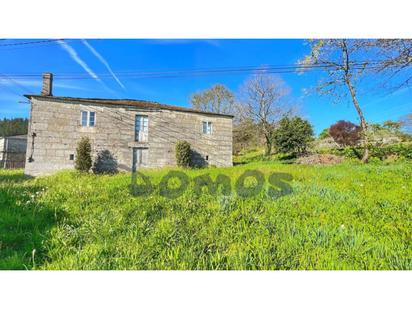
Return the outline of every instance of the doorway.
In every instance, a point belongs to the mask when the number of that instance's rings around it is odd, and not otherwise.
[[[148,156],[148,148],[133,148],[133,153],[132,168],[132,172],[136,172],[140,167],[144,167],[147,166]]]

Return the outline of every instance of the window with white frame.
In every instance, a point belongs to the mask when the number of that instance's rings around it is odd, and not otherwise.
[[[203,121],[203,123],[202,130],[203,134],[212,134],[212,122],[208,121]]]
[[[135,140],[140,142],[144,142],[147,141],[148,129],[148,116],[142,115],[136,115],[135,122]]]
[[[81,126],[86,127],[94,127],[95,125],[96,120],[96,116],[95,112],[87,111],[81,111],[81,116],[80,123],[81,121]]]

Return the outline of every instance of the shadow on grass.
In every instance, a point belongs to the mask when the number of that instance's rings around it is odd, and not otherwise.
[[[43,187],[17,184],[20,178],[13,174],[11,180],[15,183],[4,183],[0,185],[0,269],[36,269],[47,260],[47,253],[43,246],[43,242],[47,239],[50,230],[56,223],[56,216],[55,212],[41,204],[35,202],[33,197],[36,196],[36,192],[41,192]]]
[[[33,177],[26,175],[25,176],[23,171],[17,171],[17,172],[14,170],[4,170],[0,169],[0,183],[5,182],[10,182],[17,183],[25,181],[33,178]]]

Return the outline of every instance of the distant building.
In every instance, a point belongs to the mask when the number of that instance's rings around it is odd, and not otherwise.
[[[52,96],[52,74],[46,72],[43,76],[43,86],[41,95],[25,95],[31,102],[31,111],[29,127],[25,173],[29,175],[40,175],[49,174],[62,169],[73,168],[77,145],[82,135],[90,138],[94,156],[100,151],[109,151],[115,158],[120,170],[129,171],[142,167],[159,167],[176,165],[175,152],[175,143],[180,140],[187,140],[192,146],[192,161],[197,165],[232,166],[232,122],[233,116],[199,111],[188,108],[161,104],[149,101],[121,99],[122,100],[63,97]]]
[[[0,168],[5,168],[9,169],[14,168],[24,168],[25,166],[26,153],[27,143],[27,135],[20,135],[16,136],[12,136],[0,138]]]

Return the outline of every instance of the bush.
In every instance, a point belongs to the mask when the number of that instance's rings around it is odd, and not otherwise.
[[[118,172],[118,165],[117,161],[109,150],[103,150],[98,152],[96,159],[93,164],[93,165],[92,169],[95,174],[114,174]]]
[[[181,167],[189,167],[191,163],[191,148],[190,144],[186,141],[178,141],[176,144],[176,161],[178,166]]]
[[[305,153],[309,144],[313,139],[313,130],[311,125],[308,121],[298,117],[290,118],[286,117],[280,120],[279,127],[275,130],[274,137],[274,145],[278,152],[287,153],[291,153],[295,155],[299,155]]]
[[[76,151],[76,155],[75,166],[76,169],[82,172],[88,172],[90,169],[92,165],[91,152],[91,146],[90,141],[88,137],[82,137],[78,144]]]
[[[395,144],[383,146],[379,146],[370,145],[368,146],[370,158],[375,158],[380,160],[384,160],[388,158],[393,156],[401,158],[412,159],[412,144],[404,143],[398,143],[400,144]],[[346,147],[344,148],[331,150],[331,153],[344,156],[348,158],[360,158],[363,152],[363,148],[359,147]]]
[[[361,128],[354,123],[347,121],[341,120],[336,123],[330,127],[329,131],[329,135],[333,138],[336,143],[342,146],[353,146],[358,144],[361,138]]]

